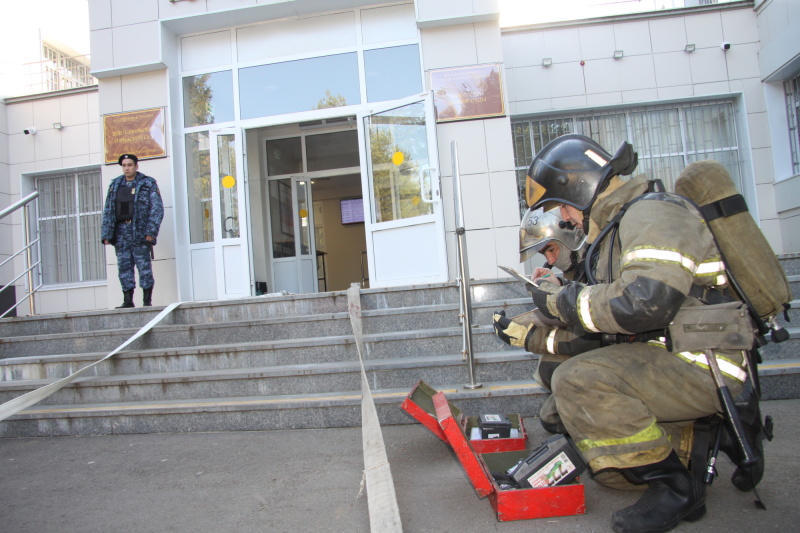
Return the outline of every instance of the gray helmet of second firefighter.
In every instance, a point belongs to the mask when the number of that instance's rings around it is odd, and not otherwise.
[[[520,262],[523,262],[540,251],[551,241],[556,241],[572,251],[578,251],[586,241],[586,236],[582,230],[573,226],[562,219],[559,206],[547,211],[529,208],[523,217],[519,231],[519,242]]]
[[[638,156],[629,143],[624,141],[613,156],[591,138],[577,134],[567,134],[552,140],[537,153],[529,168],[526,180],[526,199],[529,207],[536,208],[548,202],[570,205],[581,211],[587,211],[611,178],[617,175],[627,175],[632,173],[637,166]]]

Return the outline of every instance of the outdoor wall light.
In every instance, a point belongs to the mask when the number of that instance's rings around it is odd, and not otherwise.
[[[624,54],[623,55],[623,50],[615,50],[613,54],[613,58],[616,60],[622,59]]]
[[[63,129],[61,122],[55,122],[53,123],[53,127],[55,130],[59,130]]]
[[[691,53],[695,51],[695,44],[687,44],[684,49],[686,53]]]
[[[542,66],[545,67],[550,67],[552,64],[552,59],[550,58],[543,58],[542,62]]]

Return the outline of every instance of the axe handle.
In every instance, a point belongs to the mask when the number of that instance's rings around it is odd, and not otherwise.
[[[729,389],[723,380],[715,354],[712,350],[706,348],[705,353],[712,376],[719,396],[726,422],[739,448],[743,455],[743,459],[740,466],[747,466],[756,463],[757,459],[747,438],[740,415]]]

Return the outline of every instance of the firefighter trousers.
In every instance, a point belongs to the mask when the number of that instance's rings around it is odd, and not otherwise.
[[[722,411],[715,386],[708,367],[691,362],[667,350],[663,346],[634,343],[607,346],[570,358],[558,366],[553,375],[552,388],[558,412],[566,428],[594,472],[611,468],[622,469],[651,464],[662,460],[674,449],[684,452],[680,437],[680,427],[689,425],[696,419]],[[725,375],[725,380],[734,398],[741,392],[743,382]],[[744,354],[738,352],[725,352],[725,360],[741,367]]]

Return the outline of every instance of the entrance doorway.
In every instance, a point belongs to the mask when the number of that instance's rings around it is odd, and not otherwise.
[[[357,131],[353,117],[261,128],[246,131],[252,240],[252,259],[256,293],[287,291],[294,294],[346,290],[354,282],[368,284],[361,178]]]

